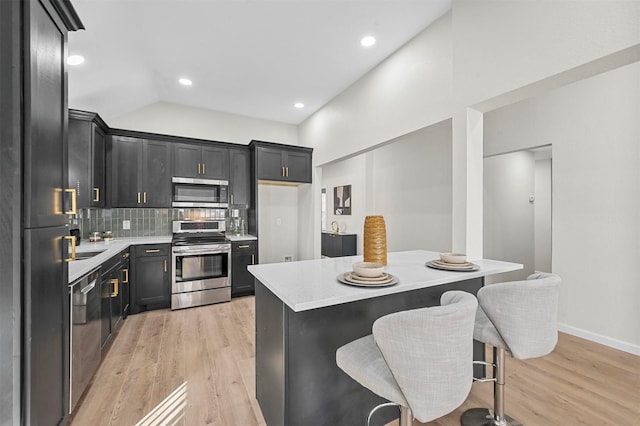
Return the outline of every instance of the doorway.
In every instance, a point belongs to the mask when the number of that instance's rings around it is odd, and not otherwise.
[[[552,149],[551,144],[536,148],[485,157],[483,164],[483,250],[485,258],[504,260],[524,264],[523,270],[500,275],[498,281],[520,280],[537,271],[544,272],[552,272]]]

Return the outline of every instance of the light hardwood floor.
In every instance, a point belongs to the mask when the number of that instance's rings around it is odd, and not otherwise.
[[[174,418],[176,424],[186,426],[212,425],[247,426],[265,424],[255,397],[254,356],[254,297],[243,297],[226,303],[176,311],[160,310],[129,316],[112,344],[80,406],[70,421],[73,426],[134,425],[151,412],[158,418]],[[640,426],[640,357],[632,355],[561,333],[558,345],[552,354],[542,358],[524,361],[507,358],[507,383],[506,412],[529,426],[572,425],[601,425]],[[492,385],[476,383],[464,405],[455,412],[429,425],[459,425],[460,414],[467,408],[492,405]]]

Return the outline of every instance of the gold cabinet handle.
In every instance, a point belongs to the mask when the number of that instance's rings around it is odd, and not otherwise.
[[[197,174],[201,174],[201,163],[198,163],[197,166]]]
[[[114,290],[111,294],[111,297],[117,297],[119,293],[119,280],[117,279],[112,279],[110,280],[113,285]]]
[[[129,283],[129,269],[123,269],[123,273],[124,272],[126,277],[124,277],[126,278],[122,280],[123,284],[125,283]]]
[[[252,254],[252,264],[255,264],[255,255]]]
[[[231,204],[234,204],[233,200],[234,198],[233,194],[231,194],[230,197]]]
[[[69,262],[71,261],[75,261],[76,259],[76,237],[74,236],[64,236],[65,241],[66,240],[70,240],[71,242],[71,258],[65,258],[65,261]]]
[[[160,252],[160,249],[147,249],[146,251],[145,249],[146,253],[156,253]]]
[[[284,178],[285,174],[285,168],[286,167],[282,166],[282,175]]]
[[[164,263],[164,271],[166,274],[167,270],[167,261],[165,258]]]
[[[202,174],[206,174],[206,163],[202,163]]]
[[[100,189],[98,188],[93,188],[94,194],[93,202],[99,202],[100,200]]]
[[[140,204],[141,202],[141,194],[139,191],[137,194],[137,203]]]
[[[76,189],[65,189],[64,191],[68,193],[71,193],[72,197],[72,206],[71,210],[67,211],[65,211],[65,214],[76,214],[77,212],[77,193]]]
[[[239,245],[238,248],[248,248],[251,246],[249,245]]]
[[[143,194],[143,203],[146,204],[147,202],[147,194],[145,191]]]

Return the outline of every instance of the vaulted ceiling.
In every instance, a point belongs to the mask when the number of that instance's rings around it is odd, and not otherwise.
[[[86,59],[82,64],[69,68],[69,107],[97,112],[108,121],[148,105],[161,101],[295,124],[301,122],[450,9],[452,0],[72,0],[87,30],[69,34],[69,55],[80,54]],[[366,48],[360,45],[361,37],[372,34],[378,40],[374,46]],[[194,83],[187,87],[177,83],[180,77],[189,78]],[[294,108],[296,102],[304,103],[304,108]]]

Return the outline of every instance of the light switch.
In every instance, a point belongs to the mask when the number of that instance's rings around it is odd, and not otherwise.
[[[122,224],[123,226],[123,230],[130,230],[130,220],[123,220]]]

